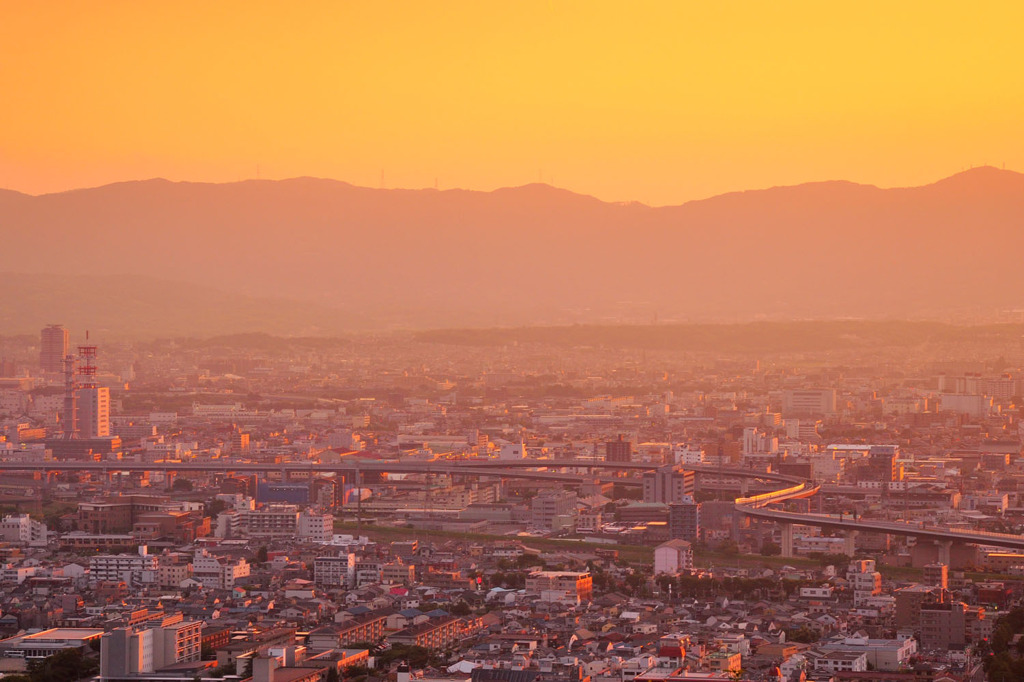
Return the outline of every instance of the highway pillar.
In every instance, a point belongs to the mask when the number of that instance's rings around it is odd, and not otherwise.
[[[361,530],[361,524],[362,520],[361,513],[361,501],[362,497],[361,486],[361,478],[360,471],[357,467],[355,471],[355,484],[357,499],[357,535]]]
[[[951,540],[946,540],[942,541],[935,541],[938,549],[938,556],[937,561],[947,566],[951,566],[951,548],[953,544]]]
[[[844,554],[853,558],[856,550],[855,540],[859,534],[859,531],[852,529],[844,531]]]
[[[781,531],[781,555],[784,557],[794,557],[793,542],[793,528],[792,524],[782,524]]]

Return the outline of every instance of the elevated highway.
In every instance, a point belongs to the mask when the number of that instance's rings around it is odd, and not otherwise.
[[[314,473],[357,474],[384,472],[484,476],[578,483],[591,478],[571,472],[575,470],[601,470],[615,472],[642,472],[654,470],[656,466],[647,463],[565,459],[557,460],[440,460],[424,461],[402,460],[390,461],[347,458],[337,463],[267,463],[224,459],[205,462],[63,461],[0,462],[0,473],[18,471],[60,472],[73,471],[106,475],[118,472],[158,471],[172,474],[221,472],[226,473],[280,473],[287,477],[293,475],[308,476]],[[776,482],[785,485],[776,490],[757,495],[735,498],[735,510],[742,515],[783,524],[783,555],[792,554],[792,525],[803,525],[843,532],[851,539],[859,532],[869,532],[917,538],[938,543],[941,558],[947,559],[950,543],[973,543],[1024,551],[1024,536],[884,521],[857,519],[783,511],[769,507],[784,501],[810,497],[819,493],[820,485],[796,476],[734,467],[696,465],[684,467],[696,474]],[[642,486],[642,480],[636,477],[604,479],[624,486]]]
[[[785,542],[787,529],[791,533],[792,525],[804,525],[848,533],[868,532],[917,538],[938,543],[940,559],[945,558],[948,565],[949,543],[971,543],[1024,551],[1024,536],[983,531],[958,529],[946,527],[885,521],[842,518],[827,515],[795,513],[742,504],[737,500],[737,510],[744,515],[783,524]]]
[[[547,471],[580,478],[577,474],[565,473],[564,469],[626,471],[650,471],[658,468],[651,464],[636,462],[611,462],[584,460],[435,460],[427,461],[405,460],[344,460],[337,463],[303,462],[269,463],[221,459],[202,462],[143,462],[126,460],[106,461],[38,461],[0,462],[0,472],[63,472],[67,471],[100,473],[154,471],[177,473],[197,472],[250,473],[282,472],[299,474],[352,472],[350,471],[437,474],[487,475],[511,478],[529,478],[531,474]],[[767,473],[738,468],[727,468],[699,465],[684,467],[698,474],[703,474],[781,482],[796,485],[803,482],[802,478],[776,473]]]

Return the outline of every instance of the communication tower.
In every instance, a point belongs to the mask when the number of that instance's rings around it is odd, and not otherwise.
[[[82,345],[77,347],[78,355],[69,353],[63,357],[64,389],[64,404],[63,439],[68,440],[75,439],[80,436],[79,427],[78,390],[83,389],[96,389],[96,369],[97,345]],[[90,336],[86,331],[86,342]]]
[[[97,370],[96,366],[97,346],[93,345],[82,345],[78,347],[79,364],[78,369],[78,375],[80,378],[78,388],[83,388],[87,389],[96,388],[96,376]],[[86,336],[86,341],[88,342],[89,335],[87,331]]]

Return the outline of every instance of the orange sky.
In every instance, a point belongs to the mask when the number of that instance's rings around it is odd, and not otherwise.
[[[443,2],[108,1],[104,2],[2,2],[0,14],[0,186],[36,193],[149,177],[215,182],[260,177],[324,176],[370,186],[386,186],[490,189],[540,180],[610,200],[677,203],[726,191],[827,179],[847,179],[887,186],[922,184],[983,163],[1024,170],[1024,62],[1020,50],[1024,3],[858,2]]]

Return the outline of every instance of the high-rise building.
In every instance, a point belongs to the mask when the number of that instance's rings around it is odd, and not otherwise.
[[[232,429],[231,446],[232,453],[239,454],[248,452],[250,448],[250,434],[242,431],[236,426]]]
[[[690,501],[670,504],[668,522],[669,535],[671,539],[681,539],[693,543],[700,539],[700,516],[701,504],[693,502],[691,497]]]
[[[872,445],[869,449],[867,461],[862,470],[862,480],[875,481],[886,483],[897,482],[903,480],[903,465],[897,461],[899,457],[899,445]]]
[[[79,437],[86,439],[93,439],[106,438],[110,436],[110,402],[109,389],[105,387],[78,388],[77,395],[77,422]]]
[[[922,604],[937,601],[937,590],[933,586],[914,584],[896,590],[893,594],[895,601],[895,623],[898,628],[911,628],[916,629],[920,627],[920,616]]]
[[[609,462],[631,462],[633,457],[633,445],[631,441],[624,440],[621,433],[616,440],[605,442],[605,460]]]
[[[941,590],[948,590],[948,565],[936,562],[925,566],[923,570],[923,578],[926,585],[939,588]]]
[[[953,647],[961,648],[967,643],[966,622],[966,606],[963,602],[955,601],[953,602],[936,602],[922,604],[920,611],[920,635],[919,640],[922,651],[934,650],[944,652]]]
[[[554,530],[559,530],[570,527],[574,521],[577,505],[577,496],[575,492],[552,489],[543,490],[531,500],[531,518],[533,527]]]
[[[69,331],[61,325],[51,324],[44,328],[41,333],[40,367],[43,372],[56,373],[62,373],[64,359],[69,350]]]
[[[695,487],[695,476],[693,472],[679,469],[672,465],[664,465],[652,471],[644,472],[643,477],[643,502],[672,504],[683,502],[692,497]]]
[[[200,661],[203,622],[181,620],[179,616],[177,621],[137,630],[125,627],[112,630],[102,636],[100,650],[100,679],[106,682],[135,679],[151,679],[154,672],[173,665]],[[174,617],[164,618],[173,621]]]

